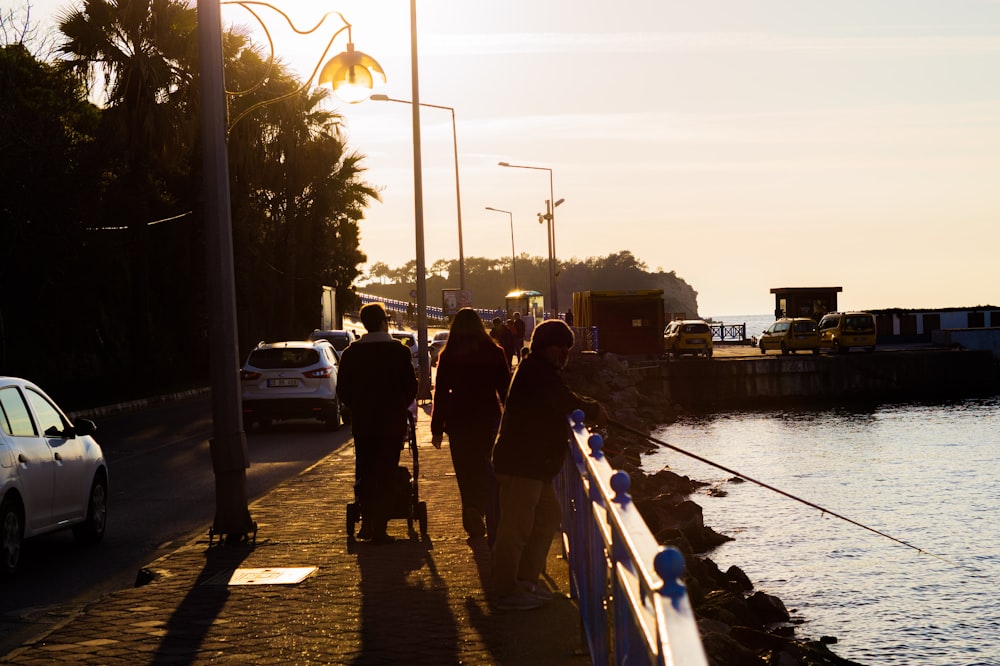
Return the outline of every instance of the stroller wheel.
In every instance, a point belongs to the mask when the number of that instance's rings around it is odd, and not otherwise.
[[[357,503],[348,503],[346,509],[346,527],[348,538],[354,538],[354,528],[360,518],[360,511]]]
[[[421,501],[417,503],[416,511],[420,529],[421,536],[426,536],[428,529],[427,506],[425,501]]]

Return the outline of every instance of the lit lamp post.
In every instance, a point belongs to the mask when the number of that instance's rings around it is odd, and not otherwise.
[[[220,0],[197,0],[201,105],[200,118],[203,149],[203,190],[206,225],[206,253],[209,270],[207,291],[213,430],[210,446],[216,489],[216,511],[211,531],[224,539],[240,539],[257,530],[249,512],[246,487],[246,469],[249,465],[241,404],[230,194],[226,142],[228,132],[224,78]],[[335,91],[351,90],[349,97],[358,97],[360,90],[370,89],[382,71],[376,62],[349,44],[348,51],[330,60],[324,68],[319,81],[332,85]],[[247,5],[262,5],[277,9],[262,2],[235,2],[257,16]],[[345,20],[344,27],[336,32],[320,59],[324,58],[335,37],[350,26]],[[252,106],[243,115],[275,99]]]
[[[451,112],[453,135],[453,144],[455,179],[456,200],[458,235],[458,251],[460,286],[461,290],[466,290],[464,259],[461,203],[459,169],[457,143],[457,131],[455,115],[455,109],[452,107],[420,102],[420,106],[447,110]],[[383,94],[374,94],[369,97],[373,101],[386,101],[407,104],[412,104],[410,100],[395,99]]]
[[[547,171],[549,175],[550,187],[550,198],[547,202],[547,210],[544,216],[548,223],[549,276],[551,309],[553,317],[558,317],[558,297],[556,283],[556,274],[555,263],[556,259],[555,238],[554,213],[556,207],[564,202],[564,198],[555,202],[553,192],[553,172],[552,168],[511,164],[507,162],[498,162],[499,166],[513,168],[529,169]]]
[[[518,287],[518,283],[516,273],[516,258],[514,242],[514,234],[512,216],[512,212],[487,206],[485,209],[491,211],[499,212],[508,214],[510,222],[512,254],[512,270],[515,291]]]
[[[427,400],[431,399],[430,382],[430,370],[428,356],[426,267],[424,229],[420,124],[420,115],[419,82],[416,0],[410,0],[411,97],[414,186],[414,215],[416,247],[416,257],[417,328],[419,372],[418,400]]]

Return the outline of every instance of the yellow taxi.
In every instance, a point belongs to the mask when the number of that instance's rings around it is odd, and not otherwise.
[[[762,354],[766,354],[768,350],[780,350],[782,354],[787,354],[802,350],[811,351],[815,354],[819,354],[820,346],[817,324],[814,320],[807,318],[782,318],[774,322],[763,332],[758,340],[758,346]]]
[[[707,359],[711,359],[713,352],[713,345],[711,329],[708,323],[702,320],[676,320],[669,323],[666,327],[663,334],[664,346],[664,353],[668,356],[679,357],[686,354],[703,356]]]
[[[874,314],[865,312],[848,312],[844,313],[829,313],[823,316],[818,325],[821,348],[831,349],[834,353],[845,353],[854,347],[863,348],[869,352],[874,352],[876,345],[876,326]]]

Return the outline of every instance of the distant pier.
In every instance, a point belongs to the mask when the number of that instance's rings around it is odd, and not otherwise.
[[[668,360],[632,370],[646,390],[663,394],[673,403],[692,410],[712,411],[756,407],[778,407],[802,404],[861,402],[890,402],[918,399],[945,399],[992,395],[1000,392],[998,365],[991,351],[942,349],[929,347],[885,349],[870,353],[856,351],[845,354],[761,354],[759,349],[746,345],[716,345],[714,359],[688,358]]]

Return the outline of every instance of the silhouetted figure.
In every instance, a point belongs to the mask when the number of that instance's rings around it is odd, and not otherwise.
[[[509,367],[515,352],[513,337],[510,331],[505,325],[503,320],[496,316],[492,321],[492,329],[489,335],[499,344],[506,354],[508,365]]]
[[[510,373],[505,352],[488,334],[480,317],[473,309],[463,308],[456,313],[446,345],[440,353],[436,377],[431,424],[433,446],[440,448],[444,433],[448,436],[450,451],[461,496],[463,527],[471,538],[488,536],[491,544],[495,533],[497,516],[497,490],[491,462],[491,453],[510,379]]]
[[[389,335],[389,319],[383,303],[370,303],[360,310],[360,318],[368,333],[345,349],[341,356],[337,388],[339,399],[351,410],[356,459],[356,486],[362,514],[362,526],[357,537],[385,544],[392,541],[385,531],[393,506],[393,497],[401,451],[408,432],[408,414],[417,392],[417,382],[409,349]]]
[[[570,392],[559,374],[567,362],[574,339],[573,332],[562,320],[544,321],[535,328],[530,345],[530,354],[520,362],[512,380],[492,458],[499,488],[500,516],[493,553],[493,579],[498,608],[517,610],[539,607],[548,594],[539,584],[539,578],[544,569],[549,548],[561,521],[561,512],[553,481],[560,470],[568,452],[568,416],[575,409],[583,409],[587,419],[602,425],[607,423],[607,415],[600,403]]]
[[[574,317],[572,309],[568,309],[564,315],[564,319],[567,325],[571,327],[575,326],[574,325]]]

